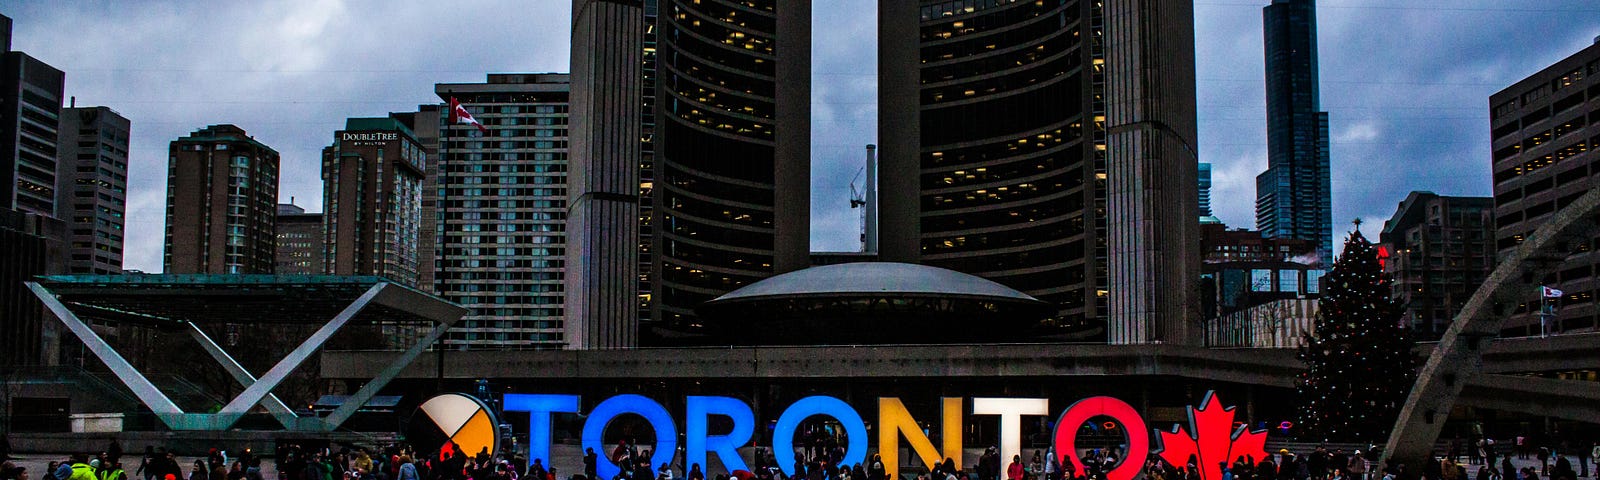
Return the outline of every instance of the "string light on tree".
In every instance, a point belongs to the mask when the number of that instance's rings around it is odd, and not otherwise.
[[[1308,368],[1298,377],[1296,386],[1300,418],[1297,430],[1303,440],[1380,443],[1387,435],[1415,377],[1417,365],[1411,353],[1414,342],[1411,331],[1399,321],[1403,313],[1401,306],[1392,300],[1389,280],[1382,270],[1377,250],[1359,231],[1361,220],[1355,219],[1356,230],[1346,240],[1342,254],[1324,278],[1316,326],[1298,355]]]

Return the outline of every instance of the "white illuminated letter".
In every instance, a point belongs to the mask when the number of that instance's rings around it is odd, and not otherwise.
[[[1026,415],[1048,415],[1048,399],[1036,398],[973,398],[973,415],[1000,415],[1000,456],[998,478],[1005,478],[1004,473],[1011,463],[1013,457],[1021,455],[1021,416]]]

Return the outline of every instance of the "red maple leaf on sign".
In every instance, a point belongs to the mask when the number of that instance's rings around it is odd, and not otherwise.
[[[1219,407],[1220,401],[1213,391],[1206,394],[1198,408],[1190,407],[1187,431],[1183,425],[1174,425],[1172,432],[1158,432],[1162,450],[1158,453],[1165,461],[1180,468],[1185,467],[1193,457],[1202,480],[1222,480],[1221,463],[1231,464],[1238,457],[1248,457],[1257,462],[1266,457],[1265,446],[1267,435],[1265,429],[1251,432],[1243,425],[1233,430],[1235,407]]]

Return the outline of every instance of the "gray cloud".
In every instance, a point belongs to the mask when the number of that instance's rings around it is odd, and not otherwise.
[[[206,124],[235,123],[280,152],[284,158],[280,195],[314,211],[320,209],[319,151],[349,116],[379,116],[434,101],[433,83],[481,81],[487,72],[567,71],[571,3],[563,0],[466,0],[447,2],[384,2],[372,0],[274,0],[254,2],[0,1],[0,10],[16,20],[13,46],[67,71],[67,91],[82,105],[106,105],[133,119],[127,268],[160,270],[167,143]],[[1487,95],[1589,44],[1600,31],[1600,11],[1584,0],[1552,0],[1525,7],[1485,0],[1441,4],[1322,2],[1319,14],[1323,105],[1332,118],[1336,237],[1349,230],[1349,219],[1362,217],[1370,237],[1411,189],[1461,195],[1489,195]],[[876,20],[870,0],[816,0],[814,57],[812,247],[817,250],[854,250],[860,213],[848,208],[849,181],[862,164],[862,145],[876,142]],[[1215,164],[1214,210],[1229,225],[1253,228],[1254,176],[1266,165],[1260,7],[1268,1],[1216,0],[1196,4],[1201,158]]]
[[[377,1],[279,0],[254,2],[36,2],[2,1],[0,10],[15,19],[14,46],[67,72],[67,94],[77,97],[79,105],[107,105],[133,120],[126,268],[160,271],[167,143],[207,124],[235,123],[282,154],[280,197],[317,211],[321,203],[320,152],[347,117],[378,116],[437,101],[431,91],[435,82],[482,81],[486,71],[567,71],[570,2],[554,0],[521,1],[383,2]]]
[[[1330,115],[1335,238],[1341,238],[1352,229],[1350,221],[1361,217],[1363,233],[1374,240],[1384,221],[1411,190],[1430,190],[1443,195],[1491,195],[1487,96],[1585,47],[1600,33],[1600,10],[1588,2],[1569,0],[1522,4],[1475,0],[1443,4],[1318,2],[1321,102]],[[1213,197],[1218,216],[1235,227],[1254,227],[1254,175],[1265,167],[1265,126],[1261,31],[1261,2],[1203,2],[1197,5],[1198,63],[1202,158],[1222,166]]]

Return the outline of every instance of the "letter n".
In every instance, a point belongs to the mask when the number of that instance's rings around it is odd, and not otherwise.
[[[931,469],[939,464],[946,457],[952,458],[957,469],[961,469],[962,455],[963,398],[947,397],[942,399],[943,426],[942,431],[943,454],[935,450],[932,443],[897,397],[881,397],[879,401],[878,450],[884,464],[888,478],[898,478],[899,454],[899,438],[903,434],[915,454]]]

